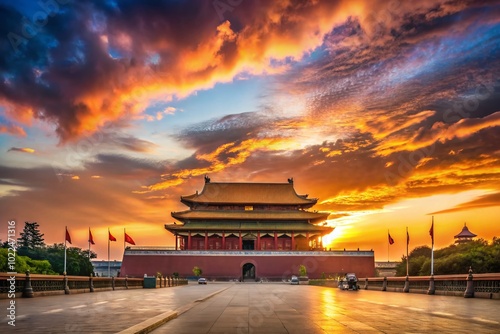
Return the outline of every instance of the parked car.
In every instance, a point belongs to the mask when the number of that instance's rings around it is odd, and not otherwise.
[[[358,290],[358,281],[356,275],[353,273],[348,273],[339,281],[338,287],[342,290],[354,290],[354,291]]]
[[[207,280],[204,278],[199,278],[198,280],[198,284],[207,284]]]
[[[290,282],[290,284],[295,285],[299,285],[299,280],[297,276],[292,276]]]

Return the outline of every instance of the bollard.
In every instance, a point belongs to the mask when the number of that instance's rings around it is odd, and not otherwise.
[[[66,272],[64,272],[64,290],[65,294],[70,294],[70,292],[68,284],[68,278]]]
[[[469,273],[467,277],[467,282],[466,289],[464,294],[464,298],[474,298],[474,290],[473,277],[472,273],[473,273],[471,266],[469,269]]]
[[[365,278],[365,282],[364,289],[367,290],[368,290],[368,278]]]
[[[409,288],[409,278],[407,274],[406,278],[405,283],[403,290],[403,292],[408,293],[410,289]]]
[[[89,288],[90,292],[94,292],[93,277],[92,272],[89,277]]]
[[[115,278],[113,275],[111,279],[112,290],[115,290]]]
[[[164,283],[164,287],[167,287],[167,277],[165,277],[167,276],[163,277]]]
[[[431,275],[430,278],[429,284],[429,288],[427,292],[428,295],[433,295],[435,294],[435,290],[434,275]]]
[[[29,270],[26,271],[25,285],[23,290],[22,297],[27,298],[33,298],[34,296],[33,290],[31,285],[31,281],[30,274]]]
[[[128,289],[128,275],[125,275],[125,288]]]
[[[158,276],[159,283],[159,287],[162,288],[163,287],[162,282],[162,277],[160,276]]]
[[[382,291],[386,291],[387,289],[387,277],[384,277],[383,282]]]
[[[167,283],[168,285],[166,286],[170,287],[171,286],[171,282],[170,279],[172,278],[168,277],[167,278]]]

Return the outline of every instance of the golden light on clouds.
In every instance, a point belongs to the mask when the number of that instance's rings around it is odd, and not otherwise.
[[[211,2],[114,2],[112,11],[109,2],[76,2],[59,13],[43,37],[18,46],[21,59],[8,52],[2,53],[0,108],[1,161],[0,168],[0,210],[6,220],[22,211],[21,221],[39,220],[47,236],[59,235],[57,229],[71,221],[73,232],[92,221],[98,234],[127,223],[138,240],[163,245],[174,240],[161,232],[171,210],[184,209],[178,195],[193,193],[203,182],[203,176],[208,174],[213,181],[254,182],[283,182],[293,176],[297,192],[320,198],[314,209],[331,212],[328,224],[336,228],[323,242],[340,249],[375,248],[377,258],[387,256],[387,228],[396,241],[391,250],[391,259],[399,259],[406,225],[410,227],[412,242],[428,243],[428,213],[437,213],[440,228],[454,230],[467,219],[473,232],[490,239],[500,233],[498,226],[500,153],[498,145],[500,118],[498,85],[500,29],[499,4],[490,2],[436,1],[388,3],[384,1],[244,1],[220,16]],[[15,29],[10,24],[34,9],[30,5],[8,7],[5,14],[12,19],[0,22],[5,31]],[[442,231],[442,244],[453,241]]]

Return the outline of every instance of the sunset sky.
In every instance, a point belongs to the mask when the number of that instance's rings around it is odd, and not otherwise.
[[[64,242],[64,225],[68,226],[74,246],[87,248],[88,228],[92,229],[98,259],[107,260],[107,228],[119,240],[111,246],[111,259],[122,260],[124,227],[138,245],[173,246],[173,237],[163,227],[174,220],[169,213],[187,209],[178,199],[203,188],[205,174],[214,182],[285,182],[293,176],[296,192],[320,199],[314,210],[332,212],[327,224],[335,227],[329,246],[335,249],[374,249],[376,261],[399,260],[406,251],[406,226],[410,234],[410,248],[430,244],[429,228],[434,214],[436,249],[451,244],[466,222],[471,232],[489,241],[500,234],[500,1],[382,1],[253,1],[249,0],[185,1],[136,1],[0,0],[0,240],[7,240],[7,220],[16,219],[18,234],[26,221],[37,221],[47,244]],[[388,255],[388,230],[395,241]]]

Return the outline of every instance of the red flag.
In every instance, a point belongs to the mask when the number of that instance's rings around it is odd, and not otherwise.
[[[66,230],[65,241],[70,242],[68,243],[72,244],[70,235],[66,227]]]
[[[115,237],[111,235],[111,234],[108,230],[109,237],[109,241],[117,241]]]
[[[124,231],[125,241],[126,242],[130,244],[135,245],[135,243],[133,239],[125,232]]]
[[[434,243],[434,221],[432,221],[431,227],[429,231],[430,237],[431,235],[432,243]]]
[[[408,231],[407,232],[407,245],[409,245],[410,239]]]
[[[88,242],[92,244],[93,245],[96,243],[94,242],[92,234],[90,228],[89,229],[89,237]]]
[[[394,240],[390,235],[388,232],[388,241],[390,245],[394,244]]]

